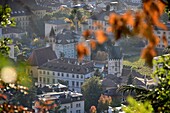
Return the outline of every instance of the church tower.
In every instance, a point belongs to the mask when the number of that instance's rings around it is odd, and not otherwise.
[[[55,50],[55,41],[56,43],[55,36],[55,32],[53,27],[52,27],[48,38],[46,46],[48,46],[46,47],[52,46],[52,49]]]
[[[122,75],[123,63],[123,57],[122,52],[120,47],[116,45],[115,45],[110,48],[109,49],[108,64],[108,74],[111,74],[115,76],[120,77]]]

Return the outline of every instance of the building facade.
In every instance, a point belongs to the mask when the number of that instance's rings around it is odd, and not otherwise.
[[[111,74],[115,76],[120,77],[122,75],[123,65],[123,56],[121,50],[119,46],[114,46],[110,48],[109,51],[111,52],[109,52],[108,67],[108,74]]]
[[[76,59],[66,58],[59,58],[61,59],[52,60],[44,64],[38,68],[38,84],[42,86],[49,84],[53,84],[58,83],[58,80],[62,80],[66,82],[68,84],[68,88],[73,91],[81,92],[81,85],[84,83],[85,79],[90,78],[92,75],[93,77],[94,71],[93,66],[93,62],[88,61],[84,61],[80,62]]]
[[[64,20],[51,20],[53,21],[49,21],[45,23],[45,36],[48,37],[50,36],[51,29],[53,28],[55,32],[55,34],[56,34],[63,29],[70,29],[70,24],[65,22]]]
[[[166,38],[168,43],[168,46],[170,46],[170,23],[167,23],[166,25],[168,29],[169,30],[165,30],[157,28],[154,29],[154,34],[159,37],[160,41],[158,45],[157,46],[158,49],[164,49],[165,47],[163,42],[163,38],[162,40],[164,34]]]
[[[84,99],[82,94],[80,93],[73,92],[67,91],[63,92],[51,92],[40,95],[38,95],[38,100],[33,107],[34,108],[36,113],[38,113],[38,109],[36,107],[36,103],[41,101],[44,100],[47,102],[50,101],[56,101],[54,102],[58,105],[60,105],[59,111],[63,111],[65,113],[82,113],[86,112],[84,110]]]
[[[80,36],[76,33],[70,30],[64,29],[63,29],[56,35],[55,36],[55,32],[53,28],[52,27],[49,38],[48,39],[47,46],[52,46],[52,47],[56,54],[58,58],[62,57],[67,58],[77,58],[77,55],[76,46],[78,42]]]

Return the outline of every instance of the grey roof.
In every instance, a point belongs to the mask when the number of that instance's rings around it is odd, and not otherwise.
[[[55,38],[56,42],[56,43],[61,44],[65,44],[74,43],[78,42],[78,34],[72,31],[73,30],[62,29],[61,32],[58,33]]]
[[[45,47],[43,48],[35,49],[32,53],[28,60],[28,63],[32,66],[40,66],[45,63],[49,61],[47,60],[52,60],[57,58],[56,54],[55,53],[52,49],[51,47]]]
[[[69,24],[63,20],[49,20],[51,21],[47,21],[46,23],[51,24],[61,25],[62,24]]]
[[[68,58],[62,58],[58,59],[52,60],[46,63],[45,63],[39,67],[39,69],[46,70],[54,71],[59,72],[69,73],[82,74],[87,74],[94,71],[93,66],[93,62],[89,61],[84,61],[86,60],[81,61],[81,62],[76,59]]]
[[[38,96],[40,100],[45,99],[48,101],[49,100],[59,100],[60,104],[64,104],[78,101],[83,101],[84,99],[82,94],[80,93],[73,92],[67,91],[63,91],[65,92],[55,92],[47,93],[40,95],[38,95]]]
[[[2,29],[2,34],[15,33],[24,33],[25,31],[16,27],[6,27]]]
[[[112,46],[109,50],[109,59],[121,59],[123,57],[121,48],[118,46]]]
[[[117,87],[118,84],[121,84],[122,80],[122,78],[115,76],[111,74],[108,75],[103,79],[102,84],[103,87]]]
[[[108,16],[112,13],[114,13],[114,11],[105,11],[104,10],[100,11],[100,12],[95,14],[90,17],[90,19],[96,20],[100,20],[105,21],[106,20],[106,16]]]

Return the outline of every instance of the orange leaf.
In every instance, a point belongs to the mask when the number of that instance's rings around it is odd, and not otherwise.
[[[160,14],[163,14],[165,9],[166,4],[164,4],[161,0],[157,0],[156,3],[159,9]]]
[[[96,41],[94,40],[90,40],[90,45],[93,50],[96,49]]]
[[[78,43],[76,47],[78,56],[78,57],[81,61],[85,55],[89,55],[90,54],[89,50],[85,44],[83,43]]]
[[[118,16],[114,13],[113,13],[111,14],[110,15],[108,21],[109,24],[113,25],[114,24],[117,17]]]
[[[162,39],[163,42],[165,47],[169,46],[168,45],[168,42],[166,37],[165,34],[163,34]]]
[[[107,42],[107,38],[103,30],[97,30],[95,33],[96,38],[98,43],[101,44],[103,44],[106,40]]]
[[[109,27],[111,26],[107,27],[106,31],[109,33],[114,31],[113,28],[114,27]]]
[[[149,46],[145,48],[144,48],[141,53],[141,58],[145,59],[145,62],[150,66],[152,66],[152,62],[154,56],[155,57],[157,53],[155,52],[157,51],[153,50],[155,49]]]
[[[124,21],[125,20],[127,24],[132,25],[130,26],[134,26],[134,18],[131,12],[130,11],[126,12],[122,17]]]
[[[86,30],[81,34],[86,38],[87,38],[91,35],[91,31],[90,30]]]
[[[157,36],[153,34],[153,36],[151,37],[149,37],[149,45],[150,47],[154,47],[158,45],[160,41],[159,37],[157,37]]]

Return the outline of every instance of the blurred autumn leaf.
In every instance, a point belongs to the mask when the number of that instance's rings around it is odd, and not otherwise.
[[[110,14],[110,15],[108,19],[108,23],[109,25],[106,32],[100,28],[103,28],[103,26],[101,26],[99,22],[95,22],[94,24],[95,28],[97,25],[98,29],[92,32],[96,33],[95,34],[96,39],[95,39],[99,44],[103,44],[106,40],[107,42],[107,38],[106,34],[108,33],[113,33],[114,35],[114,40],[118,40],[123,36],[139,36],[148,40],[148,44],[141,52],[141,58],[145,59],[146,63],[148,63],[149,66],[152,66],[152,60],[155,55],[156,57],[156,54],[155,47],[159,44],[160,40],[154,33],[153,31],[155,26],[156,26],[162,29],[167,30],[167,28],[160,20],[161,15],[164,13],[166,5],[167,5],[167,1],[161,0],[143,0],[143,9],[136,12],[127,11],[127,12],[122,15],[115,14],[115,13]],[[82,33],[86,40],[88,38],[86,37],[90,38],[89,35],[90,35],[94,34],[89,30]],[[165,36],[165,34],[162,38],[164,45],[167,46],[167,40]],[[81,58],[86,54],[77,54],[81,56],[78,57]]]

